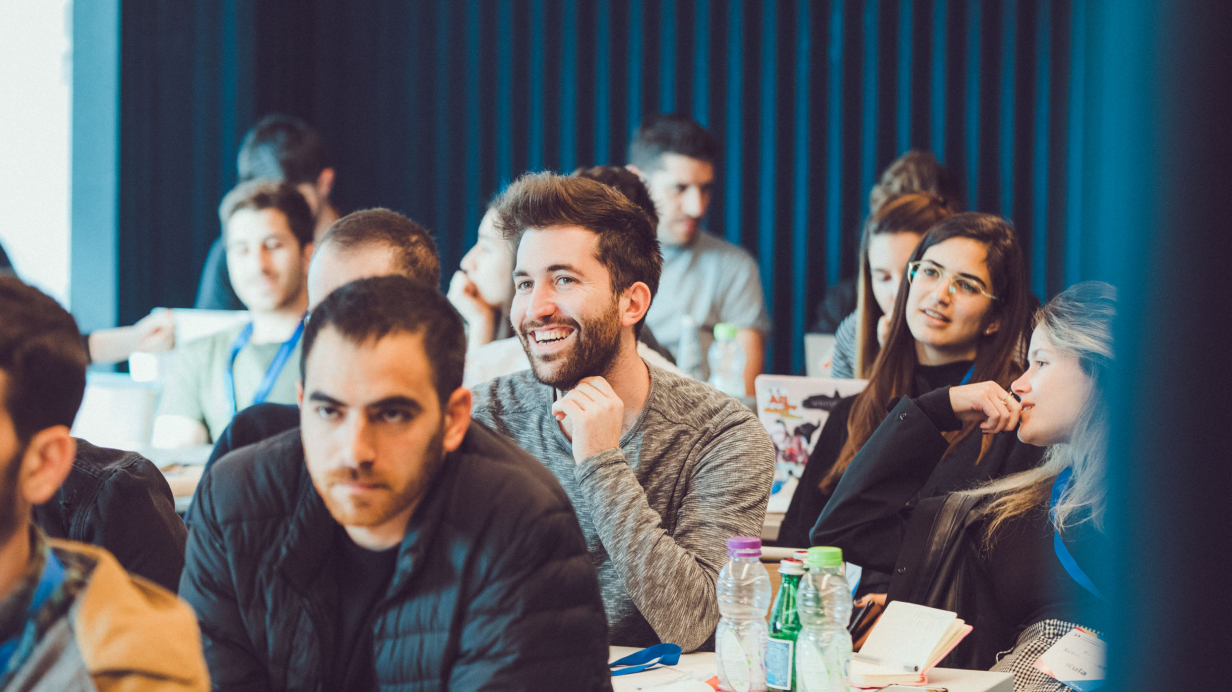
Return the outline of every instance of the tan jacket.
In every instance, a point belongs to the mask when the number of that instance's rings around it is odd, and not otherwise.
[[[208,691],[210,686],[196,619],[190,607],[168,591],[140,577],[129,575],[105,549],[79,543],[51,540],[53,549],[89,555],[97,563],[84,590],[79,594],[66,616],[52,626],[39,642],[29,659],[10,681],[5,691],[23,692],[89,690],[102,692],[157,691],[161,692]]]

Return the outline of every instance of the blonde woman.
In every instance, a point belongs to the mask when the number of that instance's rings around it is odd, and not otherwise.
[[[1043,652],[1076,625],[1099,629],[1102,595],[1090,571],[1107,542],[1104,533],[1107,418],[1104,383],[1112,355],[1111,325],[1115,310],[1115,290],[1106,284],[1090,282],[1071,286],[1038,313],[1028,352],[1029,368],[1006,390],[993,381],[938,389],[917,398],[903,397],[850,465],[812,533],[813,544],[840,545],[853,563],[893,573],[888,600],[904,600],[955,610],[976,628],[952,655],[946,664],[1012,671],[1016,690],[1064,690],[1062,685],[1032,666]],[[1017,443],[1046,448],[1039,466],[965,491],[916,502],[919,491],[950,445],[942,433],[960,428],[974,422],[986,436],[1016,433]]]

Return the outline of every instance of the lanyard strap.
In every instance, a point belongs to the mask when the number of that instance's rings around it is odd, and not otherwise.
[[[633,653],[609,664],[610,668],[622,667],[617,670],[613,670],[611,674],[615,676],[637,673],[658,665],[677,665],[683,649],[678,645],[669,643],[661,643]]]
[[[1091,580],[1078,564],[1064,543],[1054,524],[1054,550],[1060,562],[1069,575],[1081,586],[1099,599],[1104,600],[1103,596]],[[1050,517],[1055,515],[1055,510],[1064,491],[1068,488],[1072,474],[1072,468],[1067,468],[1058,475],[1053,484],[1050,503]]]
[[[33,644],[36,625],[35,616],[46,601],[65,581],[65,569],[52,550],[48,549],[46,553],[46,561],[32,599],[26,613],[26,623],[21,633],[0,644],[0,681],[6,676],[12,658],[19,648],[27,651]]]
[[[973,363],[967,371],[960,383],[960,386],[968,384],[974,376],[974,365]]]
[[[254,393],[252,404],[263,403],[268,396],[301,336],[304,328],[304,318],[301,317],[296,329],[289,339],[282,344]],[[231,409],[232,417],[236,414],[238,407],[234,378],[234,363],[239,353],[250,341],[253,331],[253,325],[250,321],[231,344],[228,366],[224,373],[224,381],[225,393]]]

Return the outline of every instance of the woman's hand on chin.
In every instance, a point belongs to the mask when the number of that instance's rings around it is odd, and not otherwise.
[[[992,434],[1015,429],[1018,425],[1021,412],[1021,405],[1016,398],[995,382],[988,381],[966,385],[951,387],[949,395],[952,408],[956,416],[962,421],[978,421],[983,434]]]

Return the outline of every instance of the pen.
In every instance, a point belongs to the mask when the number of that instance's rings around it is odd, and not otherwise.
[[[860,653],[853,653],[852,658],[854,660],[893,669],[900,669],[906,672],[919,672],[919,666],[915,666],[894,662]]]

